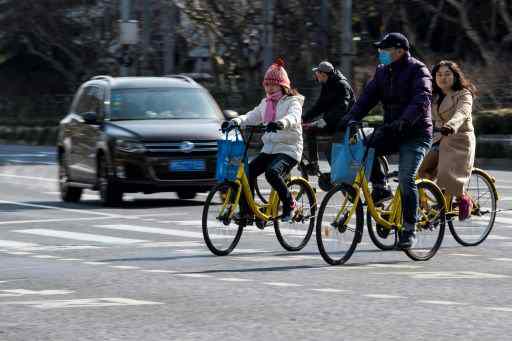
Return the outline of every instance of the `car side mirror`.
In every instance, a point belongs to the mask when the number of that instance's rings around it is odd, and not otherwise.
[[[233,110],[224,110],[223,113],[226,120],[230,120],[239,116],[238,112],[237,112]]]
[[[98,116],[96,112],[87,112],[83,114],[83,116],[84,122],[87,124],[97,124],[98,122]]]

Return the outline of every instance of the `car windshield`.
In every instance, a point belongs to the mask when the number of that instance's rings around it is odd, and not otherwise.
[[[222,118],[222,114],[219,108],[213,99],[204,89],[192,88],[131,88],[129,89],[113,89],[111,93],[110,112],[110,118],[113,120],[140,120],[163,119],[191,119]]]

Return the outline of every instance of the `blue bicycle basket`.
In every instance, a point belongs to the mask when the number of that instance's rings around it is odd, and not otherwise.
[[[331,182],[338,184],[344,183],[348,184],[352,184],[362,164],[366,148],[362,132],[360,129],[351,139],[349,138],[350,132],[348,127],[344,136],[343,143],[335,143],[332,148],[331,155],[332,164],[331,169]],[[371,147],[368,152],[365,168],[365,174],[367,179],[371,173],[374,158],[375,150]]]
[[[226,133],[225,138],[217,141],[218,149],[216,169],[216,179],[220,182],[227,181],[234,181],[236,178],[238,170],[243,161],[244,165],[248,160],[243,160],[245,152],[245,144],[238,131],[234,133]]]

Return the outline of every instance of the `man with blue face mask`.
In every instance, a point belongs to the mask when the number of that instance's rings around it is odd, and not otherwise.
[[[399,246],[403,248],[411,247],[415,236],[414,231],[417,220],[418,192],[415,182],[416,174],[423,158],[431,144],[432,136],[431,102],[432,98],[432,77],[427,67],[421,62],[411,56],[409,42],[403,34],[397,33],[389,33],[380,41],[373,44],[378,50],[380,63],[377,67],[374,78],[368,83],[359,99],[340,125],[346,126],[350,120],[361,120],[374,107],[381,101],[384,111],[384,124],[374,132],[372,143],[377,155],[385,155],[399,152],[399,183],[404,210],[403,214],[404,228],[399,236]],[[392,192],[386,182],[385,176],[378,163],[374,163],[371,178],[373,188],[372,197],[376,203],[381,203],[392,198]],[[376,228],[380,236],[385,238],[390,230]]]

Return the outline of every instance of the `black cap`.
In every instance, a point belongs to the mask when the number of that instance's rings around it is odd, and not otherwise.
[[[378,42],[375,42],[374,45],[375,47],[384,49],[393,47],[398,48],[402,48],[408,51],[410,47],[408,39],[402,34],[401,33],[393,32],[394,33],[389,33],[384,36],[383,39]]]
[[[312,71],[315,72],[319,71],[328,74],[334,72],[334,68],[332,64],[330,62],[326,61],[322,61],[318,66],[313,68]]]

